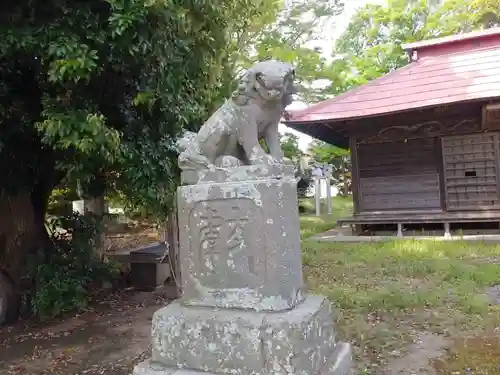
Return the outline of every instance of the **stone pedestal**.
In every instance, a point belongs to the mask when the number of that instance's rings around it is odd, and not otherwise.
[[[304,295],[300,246],[300,233],[295,180],[288,170],[268,171],[268,175],[258,178],[247,171],[250,167],[238,167],[233,174],[226,172],[221,183],[216,173],[189,177],[194,185],[180,186],[178,193],[180,249],[183,298],[157,311],[152,322],[152,358],[135,367],[134,375],[240,374],[245,375],[321,375],[325,374],[350,375],[351,352],[349,344],[337,342],[330,305],[323,297]]]

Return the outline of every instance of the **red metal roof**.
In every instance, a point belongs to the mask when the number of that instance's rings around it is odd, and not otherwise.
[[[311,106],[306,109],[289,113],[287,124],[297,123],[330,122],[368,117],[373,117],[386,114],[468,101],[500,98],[500,29],[496,29],[480,33],[472,33],[457,37],[432,41],[422,42],[406,46],[412,51],[417,50],[417,60],[406,66],[332,99]],[[433,46],[434,51],[428,54],[419,52],[419,50]],[[466,45],[458,42],[466,41]],[[455,43],[451,50],[451,43]]]

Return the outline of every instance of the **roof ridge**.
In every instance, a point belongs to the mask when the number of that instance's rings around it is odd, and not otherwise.
[[[471,40],[480,38],[484,38],[490,36],[500,35],[500,27],[489,27],[491,28],[480,29],[474,30],[470,32],[466,33],[445,36],[429,39],[408,43],[403,44],[402,47],[405,51],[412,51],[426,48],[440,46],[448,44],[462,42],[467,40]]]
[[[436,55],[432,55],[424,56],[420,58],[416,58],[418,59],[413,62],[420,61],[422,61],[432,59],[436,59],[443,58],[451,56],[459,55],[463,55],[471,53],[482,52],[490,50],[498,50],[500,46],[492,45],[492,46],[482,47],[465,51],[455,51],[453,52]]]

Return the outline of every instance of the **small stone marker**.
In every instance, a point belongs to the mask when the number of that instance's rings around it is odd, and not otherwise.
[[[135,366],[134,375],[201,375],[230,374],[253,375],[346,375],[351,373],[351,349],[349,344],[337,342],[330,303],[323,297],[304,294],[300,242],[300,231],[294,170],[272,146],[270,158],[261,156],[256,136],[265,133],[272,139],[277,136],[277,126],[276,113],[281,113],[291,92],[292,68],[280,61],[251,68],[241,85],[248,85],[248,100],[233,99],[242,107],[245,119],[258,118],[259,122],[244,125],[255,127],[254,131],[241,135],[241,118],[230,117],[223,111],[218,111],[202,128],[196,137],[190,136],[195,148],[186,148],[180,159],[183,186],[178,189],[179,234],[183,298],[155,312],[152,323],[152,358]],[[203,152],[204,147],[214,149],[225,133],[229,137],[226,141],[236,140],[249,154],[228,166],[226,155],[236,158],[233,146],[215,153]],[[213,144],[207,144],[206,136],[218,132]],[[256,105],[262,109],[258,116],[254,113]]]

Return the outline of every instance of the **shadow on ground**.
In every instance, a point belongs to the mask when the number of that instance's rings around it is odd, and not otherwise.
[[[49,374],[53,375],[66,374],[86,374],[129,375],[135,363],[149,356],[151,319],[154,312],[163,305],[169,304],[165,292],[124,292],[113,295],[81,314],[58,321],[44,324],[20,324],[0,329],[0,374]]]

